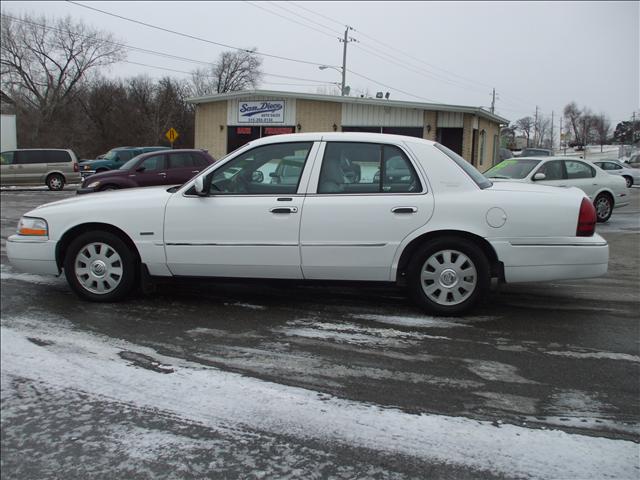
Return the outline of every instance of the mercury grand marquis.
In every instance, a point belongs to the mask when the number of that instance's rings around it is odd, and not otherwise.
[[[435,314],[461,314],[485,295],[493,277],[502,282],[525,282],[594,277],[607,273],[608,243],[595,232],[595,209],[582,190],[511,182],[491,182],[457,154],[435,142],[410,137],[364,133],[305,133],[269,137],[252,141],[206,169],[182,186],[145,188],[101,193],[44,204],[26,213],[19,222],[17,233],[7,240],[7,254],[13,265],[27,272],[60,275],[63,271],[72,290],[84,300],[103,302],[124,299],[138,287],[161,277],[232,277],[323,280],[395,282],[405,286],[419,306]],[[298,177],[293,181],[273,181],[285,165]],[[357,178],[344,172],[343,165],[357,165],[360,173]],[[392,174],[402,167],[403,175]]]

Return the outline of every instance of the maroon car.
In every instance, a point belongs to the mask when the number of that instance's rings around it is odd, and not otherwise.
[[[108,190],[161,185],[170,185],[183,184],[216,160],[205,151],[193,149],[181,149],[152,152],[139,155],[126,162],[119,169],[95,174],[85,179],[77,193],[82,194]]]

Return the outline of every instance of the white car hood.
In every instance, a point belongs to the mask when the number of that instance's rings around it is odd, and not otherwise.
[[[30,211],[25,215],[29,216],[33,213],[41,214],[63,209],[74,210],[80,209],[89,211],[98,209],[101,210],[119,207],[127,204],[132,205],[151,202],[160,205],[164,205],[166,201],[173,194],[168,191],[170,186],[165,185],[152,187],[115,190],[104,192],[85,194],[41,205]]]

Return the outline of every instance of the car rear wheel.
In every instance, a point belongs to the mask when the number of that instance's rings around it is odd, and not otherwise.
[[[633,181],[632,177],[628,176],[624,176],[624,180],[625,178],[627,188],[631,188],[633,185]]]
[[[79,297],[93,302],[105,302],[121,300],[133,291],[136,279],[136,258],[134,254],[121,238],[109,232],[101,231],[83,233],[71,242],[67,251],[64,262],[65,276],[70,286]]]
[[[597,221],[601,223],[608,221],[612,213],[613,207],[613,202],[610,196],[606,194],[601,194],[596,197],[594,202],[594,206],[596,211]]]
[[[64,186],[65,181],[63,176],[59,174],[52,174],[47,177],[46,184],[49,190],[56,191],[62,190]]]
[[[447,315],[458,315],[470,309],[487,291],[490,283],[489,268],[489,263],[483,251],[473,243],[467,240],[453,237],[442,237],[428,242],[414,254],[408,273],[409,287],[411,296],[418,304],[429,312]]]

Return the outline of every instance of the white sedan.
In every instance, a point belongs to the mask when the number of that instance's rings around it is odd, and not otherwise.
[[[121,300],[142,283],[143,288],[156,277],[186,276],[207,277],[235,277],[394,282],[406,285],[413,299],[428,311],[443,314],[460,314],[485,295],[492,277],[507,283],[593,277],[607,273],[608,243],[595,232],[595,209],[582,191],[508,182],[492,183],[457,154],[437,143],[410,137],[362,133],[312,133],[274,136],[254,141],[217,162],[182,186],[135,189],[89,195],[47,204],[30,211],[19,221],[18,232],[7,240],[8,257],[15,266],[27,272],[60,274],[63,270],[70,286],[81,298],[93,301]],[[376,179],[368,173],[356,178],[344,171],[344,165],[357,165],[361,172],[380,172]],[[285,164],[297,181],[278,182],[277,174]],[[403,175],[391,175],[403,163]]]
[[[584,191],[594,204],[596,210],[598,222],[606,222],[611,216],[613,209],[625,206],[630,203],[625,180],[621,177],[612,176],[593,163],[580,159],[560,157],[548,157],[544,159],[537,157],[509,159],[499,163],[483,174],[493,181],[514,181],[561,187],[577,187]]]
[[[605,159],[603,160],[594,160],[593,163],[603,170],[612,175],[618,175],[625,179],[627,187],[630,188],[634,185],[640,185],[640,168],[633,168],[626,164],[616,159]]]

